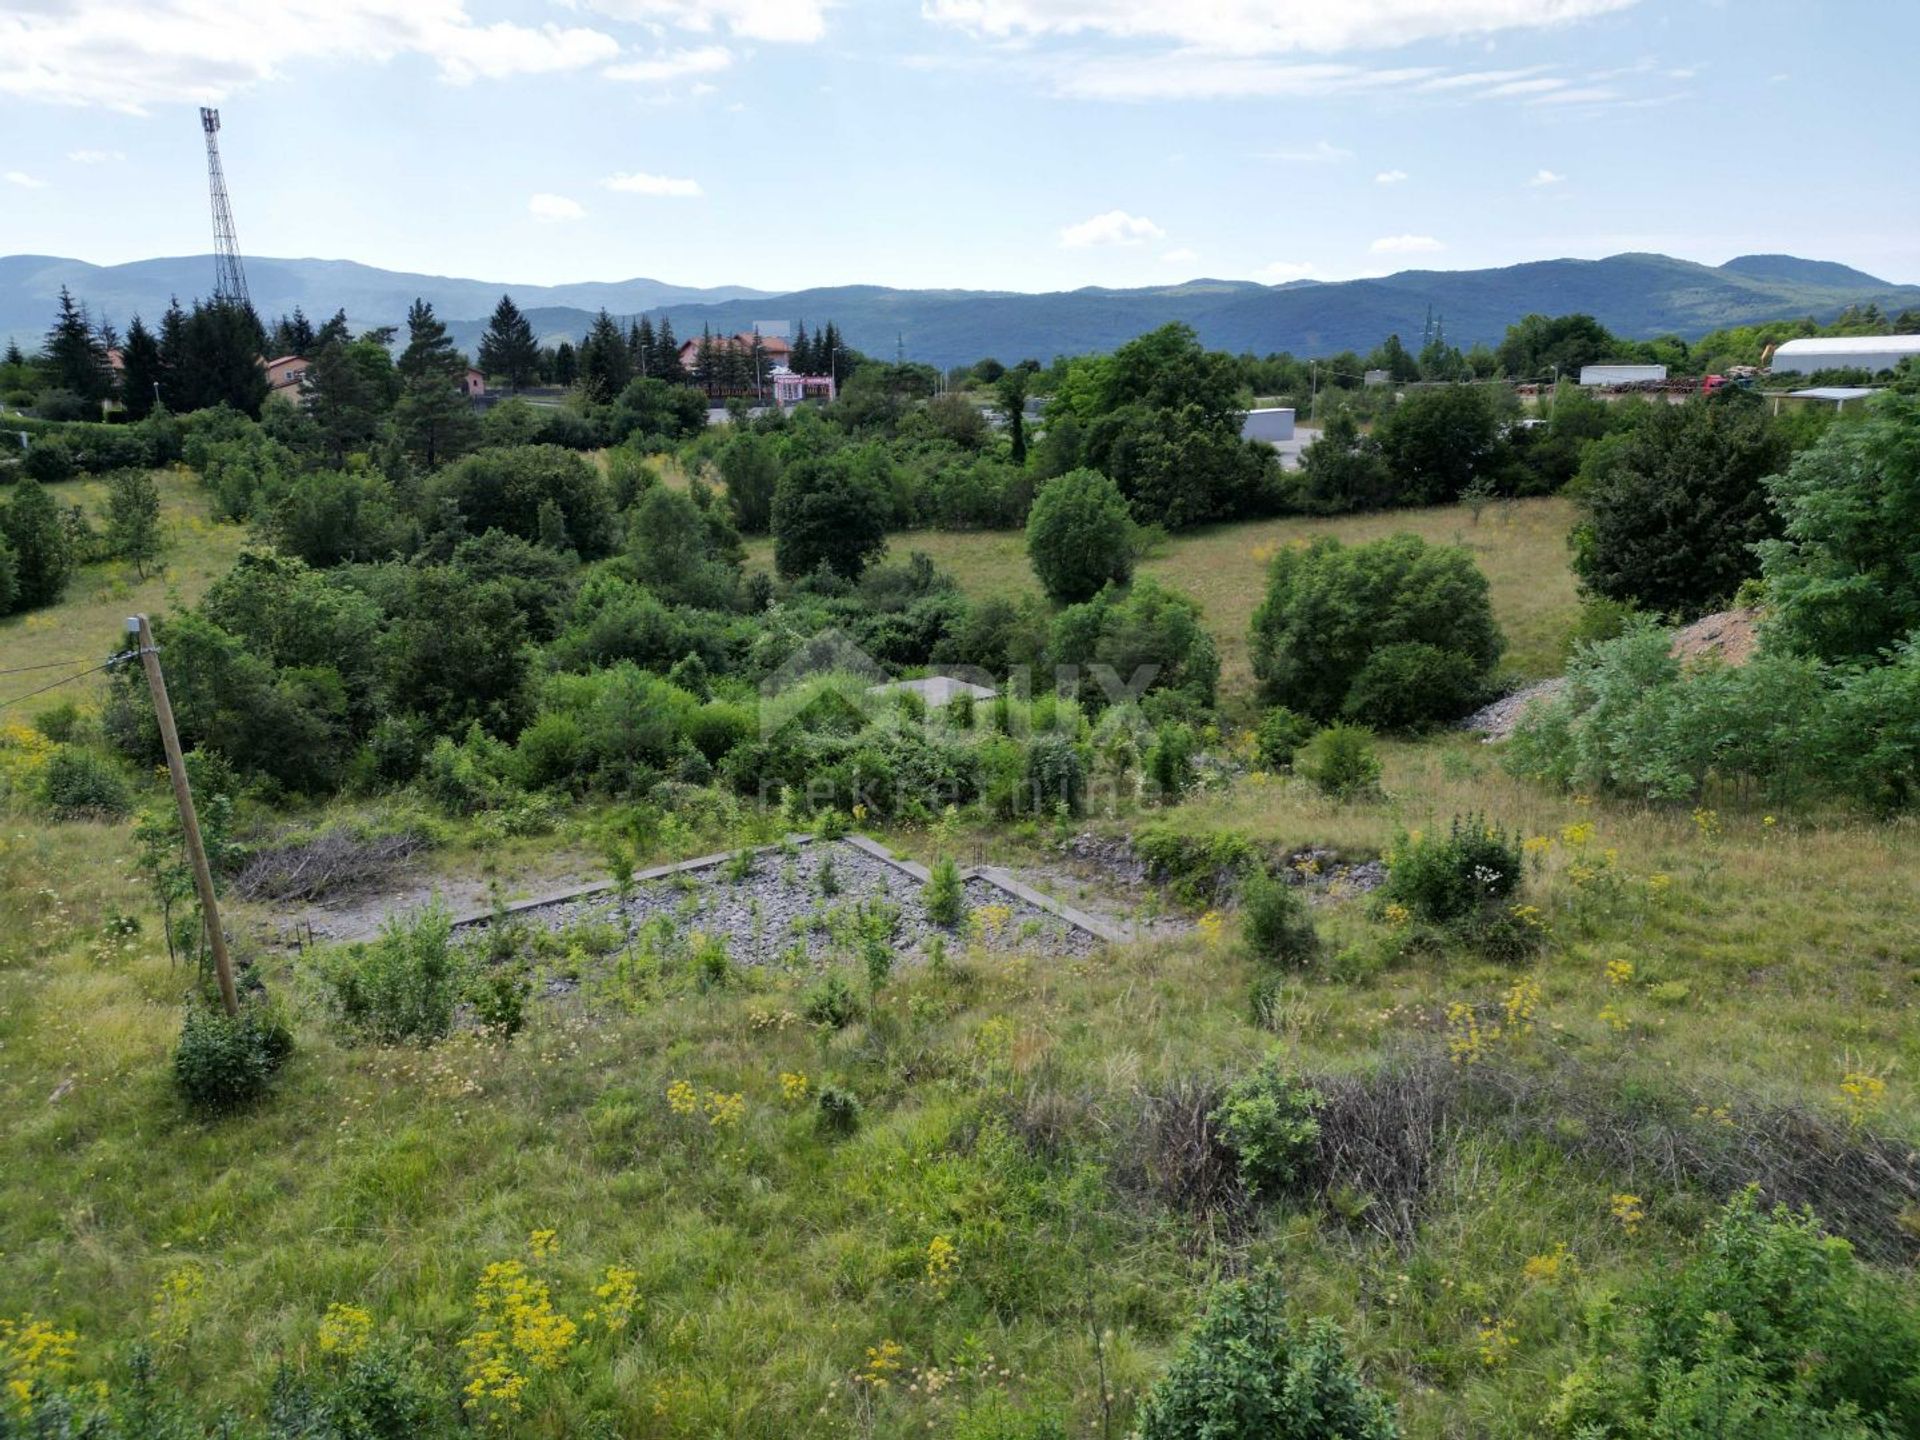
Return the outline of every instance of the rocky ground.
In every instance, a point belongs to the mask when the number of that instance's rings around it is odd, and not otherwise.
[[[805,955],[809,961],[850,945],[863,913],[889,906],[895,914],[891,931],[894,950],[905,955],[924,955],[937,934],[952,944],[978,943],[987,949],[1059,956],[1091,954],[1102,943],[1092,935],[978,877],[964,882],[965,898],[972,918],[957,931],[945,931],[927,918],[920,882],[901,870],[845,842],[816,842],[758,856],[752,874],[736,881],[725,864],[641,883],[626,903],[613,893],[597,894],[520,912],[522,922],[556,932],[593,922],[640,928],[665,916],[680,936],[696,931],[722,940],[736,964],[760,965]],[[830,862],[836,893],[827,895],[821,877]]]

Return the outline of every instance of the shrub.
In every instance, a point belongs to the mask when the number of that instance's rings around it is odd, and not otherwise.
[[[1414,535],[1397,535],[1353,548],[1327,537],[1303,549],[1281,549],[1272,562],[1266,597],[1252,621],[1251,657],[1263,698],[1327,722],[1341,714],[1356,680],[1376,652],[1392,646],[1417,643],[1460,655],[1466,672],[1476,684],[1488,674],[1505,645],[1493,618],[1486,580],[1464,548],[1429,544]]]
[[[245,1005],[237,1018],[197,1002],[188,1009],[173,1060],[174,1086],[193,1109],[207,1115],[223,1114],[245,1107],[262,1097],[292,1050],[291,1033],[278,1016],[256,1004]]]
[[[1133,526],[1126,500],[1112,480],[1097,470],[1079,469],[1046,482],[1037,493],[1025,528],[1027,548],[1035,573],[1049,598],[1070,605],[1090,599],[1110,583],[1123,585],[1131,578],[1133,566]]]
[[[1385,731],[1411,733],[1454,721],[1470,711],[1484,689],[1481,669],[1471,656],[1421,642],[1402,642],[1373,651],[1354,679],[1342,705],[1342,714],[1352,721]]]
[[[1255,731],[1257,753],[1262,764],[1276,770],[1292,767],[1298,752],[1312,736],[1316,728],[1312,721],[1285,706],[1273,706],[1264,713]]]
[[[1027,746],[1025,768],[1027,799],[1036,813],[1047,814],[1063,808],[1067,814],[1077,816],[1083,812],[1086,792],[1086,765],[1079,746],[1065,735],[1045,734],[1037,737]]]
[[[451,915],[437,900],[422,911],[389,919],[378,940],[331,951],[321,962],[319,976],[336,1017],[352,1031],[379,1042],[430,1041],[449,1033],[460,988],[459,966],[451,942]]]
[[[1144,827],[1134,838],[1134,850],[1146,864],[1148,875],[1157,882],[1168,886],[1184,904],[1205,905],[1234,891],[1256,856],[1253,844],[1244,834],[1228,829],[1216,829],[1197,835],[1180,832],[1163,823]]]
[[[1146,761],[1147,774],[1163,803],[1175,803],[1192,784],[1194,776],[1193,760],[1198,747],[1198,739],[1191,727],[1181,722],[1166,722],[1157,727]]]
[[[829,1084],[820,1086],[816,1101],[818,1125],[822,1132],[832,1137],[843,1138],[850,1136],[858,1130],[862,1113],[861,1103],[854,1093],[839,1086]]]
[[[1250,1197],[1271,1198],[1302,1182],[1311,1173],[1321,1127],[1314,1113],[1323,1103],[1323,1096],[1282,1067],[1275,1054],[1231,1087],[1208,1119],[1218,1137],[1235,1158],[1240,1181]]]
[[[1313,1321],[1302,1330],[1287,1321],[1276,1283],[1268,1276],[1231,1283],[1217,1292],[1206,1315],[1184,1343],[1166,1374],[1156,1383],[1141,1408],[1137,1440],[1367,1440],[1397,1440],[1399,1430],[1387,1401],[1364,1383],[1347,1358],[1339,1330],[1329,1322]]]
[[[1295,770],[1324,793],[1341,800],[1350,800],[1376,793],[1381,772],[1380,763],[1374,749],[1372,731],[1362,726],[1336,725],[1320,731],[1300,753],[1295,763]]]
[[[1920,627],[1920,574],[1911,561],[1920,548],[1920,398],[1894,393],[1878,398],[1863,423],[1832,426],[1821,439],[1765,484],[1783,520],[1784,538],[1760,546],[1761,567],[1775,609],[1768,621],[1768,641],[1831,661],[1870,661]]]
[[[526,1006],[532,992],[532,980],[525,964],[515,958],[486,966],[469,981],[466,996],[480,1024],[502,1036],[516,1036],[524,1026]]]
[[[131,792],[119,769],[109,760],[91,750],[67,744],[55,747],[40,777],[41,799],[55,815],[65,818],[82,817],[120,818],[132,810]]]
[[[1291,968],[1304,968],[1316,957],[1319,947],[1318,935],[1305,900],[1298,889],[1268,875],[1264,867],[1255,866],[1241,887],[1241,900],[1246,938],[1255,955],[1264,962]]]
[[[963,887],[957,866],[950,857],[940,857],[933,866],[923,894],[924,907],[931,923],[950,930],[957,929],[966,917],[966,907]]]
[[[801,1013],[810,1023],[841,1030],[860,1016],[860,1000],[855,990],[838,971],[831,971],[811,986],[801,996]]]
[[[1522,853],[1517,839],[1477,815],[1455,816],[1445,837],[1401,834],[1390,853],[1388,878],[1380,893],[1384,900],[1404,906],[1417,918],[1437,925],[1472,920],[1498,907],[1516,892],[1523,877]]]
[[[1685,1267],[1642,1286],[1624,1307],[1602,1306],[1589,1321],[1586,1358],[1565,1380],[1550,1414],[1557,1431],[1567,1435],[1736,1435],[1791,1440],[1797,1437],[1865,1437],[1920,1434],[1920,1309],[1857,1262],[1845,1241],[1824,1234],[1811,1212],[1761,1211],[1755,1186],[1734,1196],[1707,1229],[1704,1245]]]

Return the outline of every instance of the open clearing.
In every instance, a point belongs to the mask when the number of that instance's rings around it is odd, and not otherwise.
[[[1252,687],[1247,638],[1252,615],[1265,596],[1267,563],[1280,546],[1308,543],[1327,534],[1352,545],[1403,532],[1467,548],[1488,578],[1494,612],[1509,642],[1504,664],[1519,679],[1539,679],[1560,673],[1566,635],[1579,609],[1575,581],[1568,564],[1567,536],[1576,516],[1571,501],[1551,497],[1491,504],[1476,518],[1466,505],[1319,519],[1290,517],[1208,528],[1176,536],[1139,568],[1199,601],[1222,658],[1222,690],[1231,693]],[[898,561],[914,550],[924,552],[972,597],[1039,595],[1022,532],[922,532],[895,534],[888,556]],[[771,569],[772,542],[761,538],[749,544],[749,564]]]

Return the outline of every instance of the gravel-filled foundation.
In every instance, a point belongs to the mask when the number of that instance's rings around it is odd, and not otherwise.
[[[759,852],[750,875],[736,880],[731,861],[705,864],[637,882],[628,901],[608,889],[517,908],[516,921],[558,932],[585,923],[610,924],[635,931],[664,915],[681,935],[696,931],[723,942],[735,964],[768,964],[793,957],[800,946],[810,960],[847,946],[863,910],[870,914],[883,905],[897,911],[891,943],[903,955],[924,955],[935,935],[944,935],[949,945],[979,944],[990,950],[1057,956],[1089,955],[1103,943],[1100,936],[980,875],[967,875],[962,884],[971,918],[953,932],[932,925],[922,904],[923,881],[902,863],[885,860],[850,841],[815,841]],[[830,862],[835,886],[833,895],[825,894],[821,875]],[[465,923],[485,924],[484,916]]]

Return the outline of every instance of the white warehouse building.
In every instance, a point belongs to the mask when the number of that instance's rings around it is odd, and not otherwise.
[[[1892,369],[1905,359],[1920,356],[1920,335],[1833,337],[1794,339],[1779,345],[1771,355],[1770,370],[1777,374],[1803,374],[1836,369],[1861,369],[1874,372]]]

